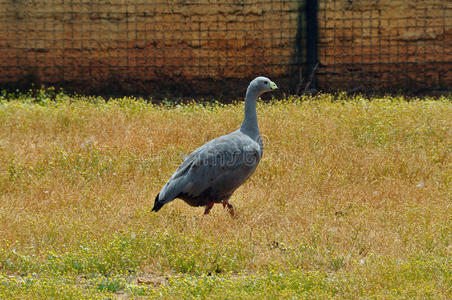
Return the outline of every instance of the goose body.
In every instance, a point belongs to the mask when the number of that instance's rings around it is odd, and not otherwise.
[[[277,85],[265,77],[256,77],[250,84],[247,90],[245,102],[245,117],[241,127],[232,133],[213,139],[191,153],[178,168],[161,190],[155,199],[153,211],[158,211],[165,204],[177,198],[181,199],[192,206],[206,206],[205,214],[209,213],[214,203],[223,203],[223,206],[228,208],[231,214],[235,214],[233,208],[228,201],[234,191],[254,173],[263,153],[263,147],[257,122],[256,109],[257,98],[264,92],[277,89]]]

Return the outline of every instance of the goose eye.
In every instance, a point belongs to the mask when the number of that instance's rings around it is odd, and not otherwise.
[[[268,81],[264,81],[264,84],[267,85],[268,85]]]

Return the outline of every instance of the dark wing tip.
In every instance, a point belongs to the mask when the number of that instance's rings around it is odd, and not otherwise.
[[[158,194],[155,199],[154,206],[152,210],[153,211],[158,212],[164,204],[164,203],[159,202],[158,198],[159,196],[159,194]]]

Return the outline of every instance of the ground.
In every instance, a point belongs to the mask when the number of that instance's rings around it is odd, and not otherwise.
[[[107,103],[99,97],[72,97],[43,91],[34,95],[0,95],[0,298],[127,298],[141,295],[158,298],[312,298],[452,298],[452,205],[452,97],[413,99],[391,97],[369,98],[342,94],[274,100],[258,104],[258,116],[265,147],[264,156],[256,172],[231,198],[236,210],[235,219],[219,205],[215,205],[210,215],[204,216],[202,208],[192,208],[179,199],[167,205],[157,213],[151,212],[155,196],[186,154],[211,139],[236,129],[243,119],[243,102],[228,105],[216,104],[157,105],[133,98],[112,99]]]

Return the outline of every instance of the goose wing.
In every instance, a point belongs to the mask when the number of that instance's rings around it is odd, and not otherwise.
[[[204,191],[209,190],[214,193],[219,198],[230,195],[237,188],[253,173],[257,166],[262,155],[262,149],[259,143],[255,142],[249,137],[238,130],[232,133],[215,139],[207,143],[191,153],[179,167],[162,189],[156,199],[160,203],[160,207],[178,197],[178,195],[183,194],[193,197],[201,195]]]

